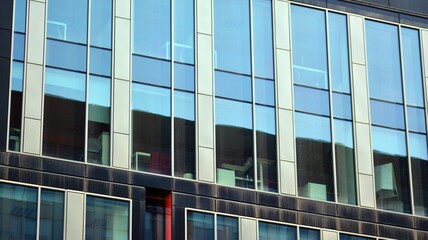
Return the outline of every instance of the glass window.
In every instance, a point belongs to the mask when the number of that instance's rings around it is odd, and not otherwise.
[[[15,0],[15,8],[14,27],[14,31],[16,32],[25,33],[26,31],[26,7],[27,1],[25,0]]]
[[[214,215],[212,214],[189,211],[187,214],[187,240],[199,240],[203,239],[206,240],[214,240]]]
[[[170,211],[170,209],[167,209],[166,200],[159,195],[156,199],[146,195],[146,199],[145,220],[144,224],[145,226],[145,240],[163,240],[168,238],[165,238],[166,232],[166,225],[167,211]]]
[[[48,39],[46,46],[46,65],[47,65],[64,69],[74,70],[84,72],[86,72],[86,62],[87,58],[86,53],[86,46],[82,45],[53,40]]]
[[[24,68],[24,63],[15,61],[12,61],[12,73],[11,100],[9,121],[9,150],[14,151],[20,151],[21,141],[21,135],[22,113],[23,96],[22,93],[23,82]]]
[[[425,123],[426,125],[425,116],[425,112],[423,108],[419,108],[411,107],[408,106],[407,108],[408,126],[408,130],[411,131],[422,133],[426,133],[426,128]]]
[[[40,214],[39,238],[44,240],[48,240],[63,239],[64,221],[64,192],[55,191],[43,189],[41,191]]]
[[[87,196],[86,201],[86,226],[85,230],[86,240],[107,239],[129,239],[129,202],[97,197]]]
[[[111,55],[111,51],[103,49],[91,47],[90,50],[90,73],[93,74],[101,75],[106,76],[111,76],[111,59],[112,59]]]
[[[238,218],[234,217],[230,217],[219,215],[217,215],[217,239],[238,240],[239,238],[239,229]]]
[[[245,101],[250,102],[252,101],[252,91],[251,89],[252,85],[252,81],[251,77],[243,75],[228,73],[220,71],[215,71],[215,90],[216,96],[220,96],[222,97]]]
[[[274,78],[273,67],[273,37],[272,28],[273,30],[272,21],[272,4],[271,0],[253,0],[252,3],[253,37],[254,65],[254,76],[272,79]]]
[[[256,78],[255,79],[255,101],[256,103],[265,105],[274,106],[275,104],[274,85],[274,81]]]
[[[144,57],[133,55],[133,65],[132,69],[133,73],[133,81],[161,86],[170,87],[171,85],[171,76],[170,71],[171,65],[169,61],[159,60],[157,59]]]
[[[15,60],[24,61],[25,51],[25,35],[23,34],[16,33],[14,34],[13,53],[13,59]]]
[[[195,69],[193,65],[175,63],[174,66],[174,88],[177,89],[194,92],[195,84]]]
[[[91,0],[91,16],[90,41],[91,41],[90,45],[105,48],[111,48],[112,30],[112,16],[113,12],[112,9],[112,0]]]
[[[194,0],[174,0],[174,60],[183,63],[194,64],[194,9]]]
[[[326,39],[325,12],[323,11],[295,5],[291,5],[291,30],[293,49],[293,78],[295,83],[301,84],[318,88],[328,89],[327,53]]]
[[[340,234],[340,240],[376,240],[373,238],[369,238],[365,237],[355,236],[344,234]]]
[[[299,228],[299,232],[300,240],[320,240],[320,232],[319,230],[304,228]]]
[[[259,240],[280,240],[284,239],[289,240],[297,240],[297,228],[293,226],[289,226],[259,221]]]
[[[324,90],[304,87],[298,86],[294,86],[294,97],[295,109],[301,111],[322,115],[328,116],[330,115],[329,98],[329,92]]]
[[[409,141],[410,155],[412,167],[412,180],[413,186],[414,204],[415,214],[424,216],[428,216],[428,185],[426,184],[428,181],[428,160],[427,139],[426,135],[410,133],[409,136]]]
[[[343,119],[352,120],[351,102],[351,98],[350,95],[346,94],[334,93],[333,91],[332,95],[333,103],[333,114],[335,118],[339,118]]]
[[[400,129],[404,130],[405,126],[404,119],[404,112],[403,105],[374,100],[370,100],[371,120],[372,124],[394,128]]]

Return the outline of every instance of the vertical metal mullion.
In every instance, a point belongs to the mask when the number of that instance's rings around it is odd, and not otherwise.
[[[195,152],[194,150],[195,158],[194,157],[195,168],[194,179],[197,180],[199,179],[199,158],[198,154],[199,150],[199,139],[198,134],[199,132],[198,127],[199,123],[198,114],[198,79],[198,65],[197,48],[198,50],[197,41],[197,34],[198,36],[197,29],[197,0],[193,0],[193,32],[194,44],[193,48],[194,64],[194,72],[193,70],[194,78],[194,104],[193,109],[194,107],[195,132],[194,130],[195,136],[194,134],[195,142]],[[211,37],[212,39],[212,34]]]
[[[36,188],[38,189],[37,204],[37,209],[36,226],[36,240],[39,240],[40,236],[39,238],[40,230],[40,217],[41,201],[41,189],[40,187]]]
[[[66,240],[67,224],[67,216],[68,212],[67,214],[68,197],[68,192],[66,189],[64,192],[64,204],[63,208],[64,214],[63,213],[64,218],[63,223],[63,240]]]
[[[114,62],[115,50],[115,38],[114,36],[116,35],[115,30],[115,24],[116,0],[112,0],[112,4],[111,21],[111,59],[110,86],[110,126],[109,153],[108,159],[109,161],[109,166],[112,167],[113,165],[113,145],[114,127],[113,129],[114,123],[114,101],[114,76],[115,66]],[[129,161],[130,157],[128,160],[129,165]]]
[[[88,130],[89,126],[88,125],[88,121],[89,117],[88,116],[89,112],[88,108],[89,104],[88,105],[89,93],[89,82],[90,62],[90,50],[91,46],[90,41],[91,18],[91,0],[88,0],[87,5],[88,3],[87,14],[87,45],[86,43],[87,48],[86,65],[86,80],[85,103],[85,137],[84,158],[83,162],[87,163],[87,159],[88,139]]]
[[[170,60],[171,68],[170,76],[171,90],[171,110],[170,108],[171,116],[171,134],[170,132],[171,140],[171,176],[173,176],[174,178],[175,172],[174,166],[175,158],[175,146],[174,135],[175,137],[174,130],[175,115],[174,106],[174,0],[170,0],[170,32],[171,36],[170,41],[171,41],[170,48],[170,56],[171,62]]]

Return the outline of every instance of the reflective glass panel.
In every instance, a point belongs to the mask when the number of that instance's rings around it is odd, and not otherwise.
[[[86,44],[87,42],[87,38],[88,0],[50,0],[48,4],[47,34],[47,37],[56,39],[74,42]],[[57,52],[61,53],[62,51]]]
[[[177,89],[190,91],[194,92],[195,84],[195,70],[193,65],[191,65],[175,63],[174,66],[174,88]]]
[[[370,100],[371,120],[372,124],[374,124],[393,128],[402,129],[404,130],[405,126],[404,125],[404,112],[403,105],[374,100]]]
[[[329,92],[324,90],[310,88],[298,86],[294,86],[294,101],[296,110],[328,116],[330,115],[329,98]]]
[[[303,228],[299,228],[299,232],[300,240],[320,240],[320,232],[319,230]]]
[[[157,87],[136,83],[132,83],[132,135],[133,139],[132,162],[133,169],[169,175],[171,174],[171,90],[166,88]]]
[[[157,59],[144,57],[133,55],[132,71],[133,77],[132,75],[133,80],[138,82],[151,84],[161,86],[170,87],[171,83],[171,76],[170,71],[171,65],[169,61],[159,60]]]
[[[214,215],[212,214],[206,213],[202,213],[189,211],[187,214],[187,240],[214,240]]]
[[[194,64],[194,5],[193,7],[194,1],[192,0],[175,0],[174,3],[174,60],[178,62],[186,63],[190,64]]]
[[[129,239],[130,234],[129,231],[129,203],[130,202],[97,197],[87,196],[86,201],[86,225],[85,232],[86,240],[123,239]]]
[[[294,82],[305,85],[319,88],[328,89],[327,51],[326,40],[325,11],[294,5],[291,5],[291,28],[293,55],[293,76]]]
[[[408,120],[407,118],[408,124],[408,130],[411,131],[423,133],[426,133],[426,129],[425,112],[423,108],[417,108],[407,106],[407,114]]]
[[[224,185],[250,188],[254,188],[254,165],[253,156],[254,156],[252,116],[252,104],[216,98],[215,103],[216,145],[217,183]]]
[[[238,240],[239,238],[239,229],[238,218],[219,215],[217,215],[217,239]]]
[[[330,129],[330,119],[326,117],[321,117],[313,115],[300,113],[296,112],[295,115],[297,161],[298,181],[298,188],[299,196],[305,197],[318,200],[329,201],[334,201],[334,189],[333,170],[332,151]]]
[[[297,228],[293,226],[289,226],[259,221],[259,240],[280,240],[284,239],[289,240],[297,240]]]
[[[272,21],[272,10],[271,8],[272,4],[272,0],[252,0],[252,12],[253,28],[252,33],[253,37],[254,65],[254,76],[261,77],[273,79],[273,37],[272,28],[273,30]]]
[[[220,71],[215,71],[215,92],[216,96],[220,96],[222,97],[240,100],[250,102],[252,101],[252,82],[251,77],[238,74],[227,73]]]
[[[15,61],[12,61],[12,84],[11,89],[12,89],[10,98],[11,98],[10,112],[9,121],[9,150],[14,151],[20,151],[21,139],[22,110],[23,97],[22,92],[23,83],[24,67],[24,63]]]
[[[165,240],[166,230],[165,222],[167,215],[167,210],[165,204],[165,199],[159,199],[147,197],[146,199],[145,214],[145,220],[144,224],[145,228],[145,236],[144,240]]]
[[[101,75],[106,76],[111,76],[111,59],[112,59],[110,50],[106,50],[98,48],[91,47],[90,50],[90,73],[93,74]]]
[[[411,213],[410,194],[406,143],[405,132],[396,130],[372,126],[372,138],[373,146],[374,164],[376,199],[377,207],[381,209],[407,213]]]
[[[40,239],[46,240],[50,240],[63,239],[64,221],[64,192],[41,189],[40,216],[40,222],[39,231]]]
[[[370,238],[357,236],[348,235],[344,234],[340,234],[340,240],[375,240],[374,238]]]
[[[15,8],[14,27],[14,31],[16,32],[25,33],[26,31],[26,7],[27,1],[25,0],[15,0]]]
[[[427,139],[426,135],[410,133],[409,136],[409,143],[410,153],[412,168],[412,179],[414,200],[414,204],[415,214],[424,216],[428,216],[428,185],[426,184],[428,181],[428,160]]]
[[[343,119],[352,120],[351,102],[351,98],[350,95],[346,94],[334,93],[333,91],[332,95],[333,101],[333,114],[335,118],[339,118]]]
[[[25,51],[25,35],[17,33],[14,34],[13,53],[13,59],[16,60],[24,61]]]
[[[195,95],[191,93],[179,91],[175,91],[174,94],[174,166],[175,176],[193,179],[195,178],[195,104]]]
[[[171,12],[170,0],[133,0],[133,13],[132,17],[133,39],[132,43],[133,45],[133,53],[164,59],[171,59],[171,46],[170,42],[171,36],[170,32]]]
[[[48,38],[46,46],[46,65],[57,67],[65,69],[74,70],[84,72],[86,72],[86,62],[87,58],[86,53],[86,46],[70,43],[60,41],[50,40]]]
[[[398,38],[398,30],[397,26],[367,20],[365,23],[366,37],[366,47],[368,70],[370,97],[378,99],[401,103],[403,103],[401,79],[401,73],[400,54]]]
[[[256,78],[255,79],[255,102],[259,104],[269,105],[270,106],[274,106],[275,104],[274,83],[274,81]]]
[[[220,69],[245,74],[251,74],[250,40],[250,18],[249,1],[214,0],[214,64],[215,69]]]
[[[91,41],[90,45],[100,47],[107,48],[111,48],[112,30],[112,13],[113,15],[112,6],[112,0],[91,0],[91,14],[90,41]]]

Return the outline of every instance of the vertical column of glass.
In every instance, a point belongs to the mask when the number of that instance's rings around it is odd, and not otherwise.
[[[365,21],[369,88],[372,131],[372,137],[374,164],[376,199],[377,207],[382,209],[407,213],[411,213],[409,169],[407,158],[407,151],[404,112],[403,90],[402,86],[398,26],[371,21]]]
[[[64,230],[64,192],[41,189],[40,208],[40,212],[39,235],[39,239],[48,240],[62,239]]]
[[[26,0],[16,0],[15,3],[14,14],[13,57],[12,67],[10,108],[9,129],[9,150],[14,151],[20,151],[21,141],[22,109],[23,99],[23,87],[24,69],[26,25]]]
[[[186,221],[187,229],[187,239],[190,240],[197,240],[201,239],[210,240],[214,240],[215,235],[214,232],[214,215],[212,214],[189,211],[187,214],[187,223]]]

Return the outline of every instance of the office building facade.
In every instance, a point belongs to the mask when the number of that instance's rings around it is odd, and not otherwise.
[[[348,240],[428,239],[428,152],[427,137],[428,69],[428,3],[423,1],[339,0],[1,0],[0,8],[0,239],[141,239]]]

